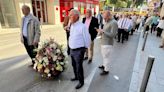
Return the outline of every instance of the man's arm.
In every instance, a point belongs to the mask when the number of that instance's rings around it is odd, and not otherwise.
[[[38,44],[39,40],[40,42],[40,34],[41,36],[40,28],[40,24],[38,20],[37,19],[34,23],[35,28],[34,26],[35,29],[34,30],[35,34],[34,35],[34,40],[33,44],[35,45]]]
[[[110,37],[115,37],[116,33],[117,35],[118,26],[116,22],[114,23],[113,23],[109,26],[111,26],[111,29],[107,29],[112,31],[108,32],[110,31],[104,31],[104,34]]]
[[[88,48],[89,47],[91,42],[91,38],[88,30],[86,26],[84,24],[84,28],[82,30],[84,42],[86,48]]]

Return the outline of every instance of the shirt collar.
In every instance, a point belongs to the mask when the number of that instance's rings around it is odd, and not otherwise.
[[[26,15],[28,16],[24,16],[24,18],[30,18],[31,14]]]
[[[71,25],[77,25],[80,21],[79,20],[77,21]]]
[[[88,18],[85,19],[90,20],[92,19],[92,16]]]

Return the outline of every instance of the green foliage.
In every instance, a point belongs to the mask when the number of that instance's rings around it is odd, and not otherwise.
[[[118,8],[129,8],[132,4],[132,7],[138,7],[138,6],[143,4],[144,2],[144,0],[106,0],[106,3],[104,3],[108,6],[114,6]]]

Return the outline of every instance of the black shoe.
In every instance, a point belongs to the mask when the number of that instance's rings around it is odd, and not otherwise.
[[[92,59],[89,59],[88,62],[88,64],[92,63]]]
[[[84,57],[84,60],[87,60],[88,58],[89,57]]]
[[[71,81],[77,81],[79,79],[75,78],[72,78]]]
[[[101,75],[106,75],[110,72],[108,71],[103,71],[103,72],[99,74]]]
[[[84,85],[84,83],[80,83],[74,88],[79,89]]]
[[[116,41],[119,43],[121,41]]]
[[[103,69],[106,68],[102,65],[103,66],[99,66],[99,69],[105,70]]]

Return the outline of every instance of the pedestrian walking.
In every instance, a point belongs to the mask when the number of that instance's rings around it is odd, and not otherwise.
[[[105,75],[109,73],[110,63],[111,59],[110,61],[111,58],[110,57],[112,53],[114,41],[114,37],[115,37],[117,33],[118,27],[116,20],[114,19],[113,18],[109,10],[105,10],[103,15],[105,22],[104,28],[102,29],[97,29],[98,32],[102,35],[101,44],[101,50],[103,58],[102,66],[101,64],[99,67],[99,68],[103,70],[100,74],[103,75]]]
[[[40,24],[37,18],[33,16],[30,12],[30,10],[29,6],[25,5],[23,5],[22,10],[22,11],[24,15],[23,19],[22,17],[22,22],[21,37],[21,41],[24,45],[26,50],[32,61],[32,64],[29,66],[33,67],[33,66],[35,62],[34,62],[36,54],[38,54],[33,50],[37,48],[38,48],[38,44],[40,40],[40,34],[41,36],[40,29]]]
[[[157,26],[157,37],[161,37],[162,32],[164,29],[164,17],[162,17],[160,21],[159,19],[159,24]]]
[[[94,50],[94,39],[96,38],[97,34],[96,28],[97,30],[99,27],[98,23],[98,19],[92,16],[92,11],[88,9],[87,8],[86,15],[83,19],[82,21],[87,27],[87,28],[89,31],[91,38],[91,42],[90,46],[86,52],[86,56],[87,54],[86,58],[88,58],[88,63],[91,63],[92,61]]]

